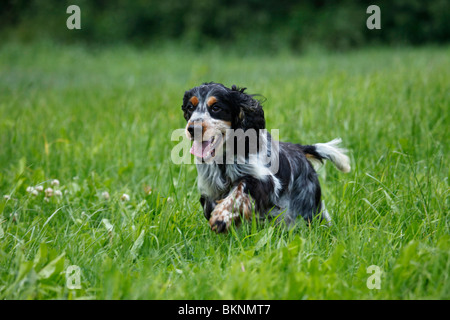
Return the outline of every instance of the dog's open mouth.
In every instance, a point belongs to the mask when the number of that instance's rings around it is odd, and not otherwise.
[[[194,139],[192,147],[190,151],[193,155],[206,161],[207,160],[214,157],[216,153],[216,149],[221,143],[223,139],[221,134],[214,136],[207,141],[203,141],[195,140]]]

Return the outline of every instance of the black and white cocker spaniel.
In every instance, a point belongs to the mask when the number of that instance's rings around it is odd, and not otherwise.
[[[186,136],[193,141],[191,152],[195,157],[198,171],[198,187],[201,194],[200,200],[205,216],[213,230],[217,232],[226,232],[233,223],[237,225],[243,220],[250,220],[254,211],[256,217],[277,219],[291,226],[300,215],[309,223],[315,219],[329,223],[331,218],[322,204],[320,184],[312,163],[330,159],[340,171],[350,172],[349,158],[345,154],[345,150],[339,148],[340,138],[326,143],[319,143],[312,145],[303,145],[276,141],[265,129],[265,119],[261,102],[255,96],[245,93],[245,89],[234,86],[228,88],[221,84],[211,82],[199,86],[185,92],[182,107],[187,124],[186,129]]]

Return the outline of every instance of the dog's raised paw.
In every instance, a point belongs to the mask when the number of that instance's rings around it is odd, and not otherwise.
[[[217,233],[221,233],[227,231],[228,229],[227,224],[222,220],[217,220],[211,224],[211,230]]]
[[[227,205],[226,207],[227,202],[221,202],[215,209],[212,213],[210,221],[210,225],[212,230],[218,233],[224,232],[228,230],[231,225],[233,218],[235,218],[239,214],[235,215],[230,211],[229,211]]]

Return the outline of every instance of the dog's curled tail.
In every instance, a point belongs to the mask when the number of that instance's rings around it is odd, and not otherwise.
[[[347,150],[339,147],[339,145],[342,141],[341,137],[333,140],[326,143],[319,143],[303,147],[304,152],[309,160],[322,162],[323,158],[329,160],[341,171],[346,173],[350,171],[350,159],[346,154]]]

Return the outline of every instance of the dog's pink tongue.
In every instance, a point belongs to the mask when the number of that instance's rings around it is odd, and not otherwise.
[[[202,158],[205,156],[206,156],[205,151],[205,150],[210,144],[210,142],[209,141],[205,141],[201,142],[201,141],[194,140],[191,150],[190,149],[191,154],[192,154],[197,157]]]

